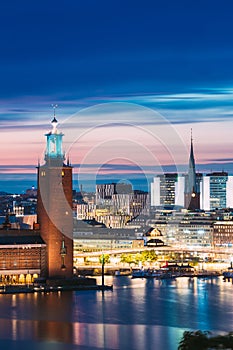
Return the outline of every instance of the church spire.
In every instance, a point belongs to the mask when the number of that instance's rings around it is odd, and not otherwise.
[[[189,182],[189,192],[196,192],[197,188],[196,178],[195,161],[193,147],[193,143],[192,128],[191,130],[191,144],[190,149],[189,166],[188,174]]]
[[[190,150],[189,163],[188,174],[186,175],[185,188],[185,208],[191,210],[201,209],[200,208],[200,193],[199,186],[197,182],[197,179],[195,165],[195,160],[193,146],[193,141],[192,128],[191,130],[191,141]]]

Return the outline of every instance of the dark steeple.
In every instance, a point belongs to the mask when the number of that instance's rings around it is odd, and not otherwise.
[[[189,161],[188,178],[188,186],[187,191],[188,193],[195,192],[193,193],[197,192],[197,183],[196,178],[195,161],[193,147],[192,128],[191,130],[191,141],[190,154]]]
[[[191,130],[191,143],[189,160],[189,164],[188,173],[186,177],[185,186],[185,208],[191,210],[193,210],[200,209],[200,192],[198,188],[199,188],[197,181],[196,171],[195,166],[195,161],[193,147],[192,128]]]

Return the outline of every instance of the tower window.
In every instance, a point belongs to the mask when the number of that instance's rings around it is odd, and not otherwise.
[[[63,170],[61,174],[62,176],[63,178],[65,174]]]
[[[46,175],[45,171],[42,171],[41,174],[41,176],[45,176]]]

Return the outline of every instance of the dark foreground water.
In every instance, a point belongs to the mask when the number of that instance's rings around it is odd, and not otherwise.
[[[223,282],[222,277],[211,280],[180,278],[172,281],[166,280],[162,281],[152,280],[132,279],[128,277],[106,277],[106,282],[114,285],[114,290],[102,293],[98,291],[74,292],[66,292],[39,294],[0,295],[0,349],[49,350],[101,349],[148,350],[175,350],[184,330],[210,330],[216,332],[233,331],[233,285],[228,282]]]

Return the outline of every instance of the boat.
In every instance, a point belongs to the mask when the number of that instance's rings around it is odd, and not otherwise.
[[[144,278],[146,274],[146,271],[144,269],[141,269],[137,270],[133,270],[132,273],[132,278]]]
[[[138,270],[133,270],[132,273],[132,278],[159,278],[157,279],[164,278],[171,278],[173,277],[171,273],[165,269],[140,269]]]
[[[233,268],[229,267],[228,270],[229,271],[224,271],[223,274],[224,279],[228,279],[233,278]]]
[[[174,279],[179,276],[177,275],[176,274],[171,272],[172,271],[167,271],[165,272],[164,273],[160,275],[159,279]]]
[[[120,276],[121,274],[120,270],[116,270],[115,272],[115,276]]]

